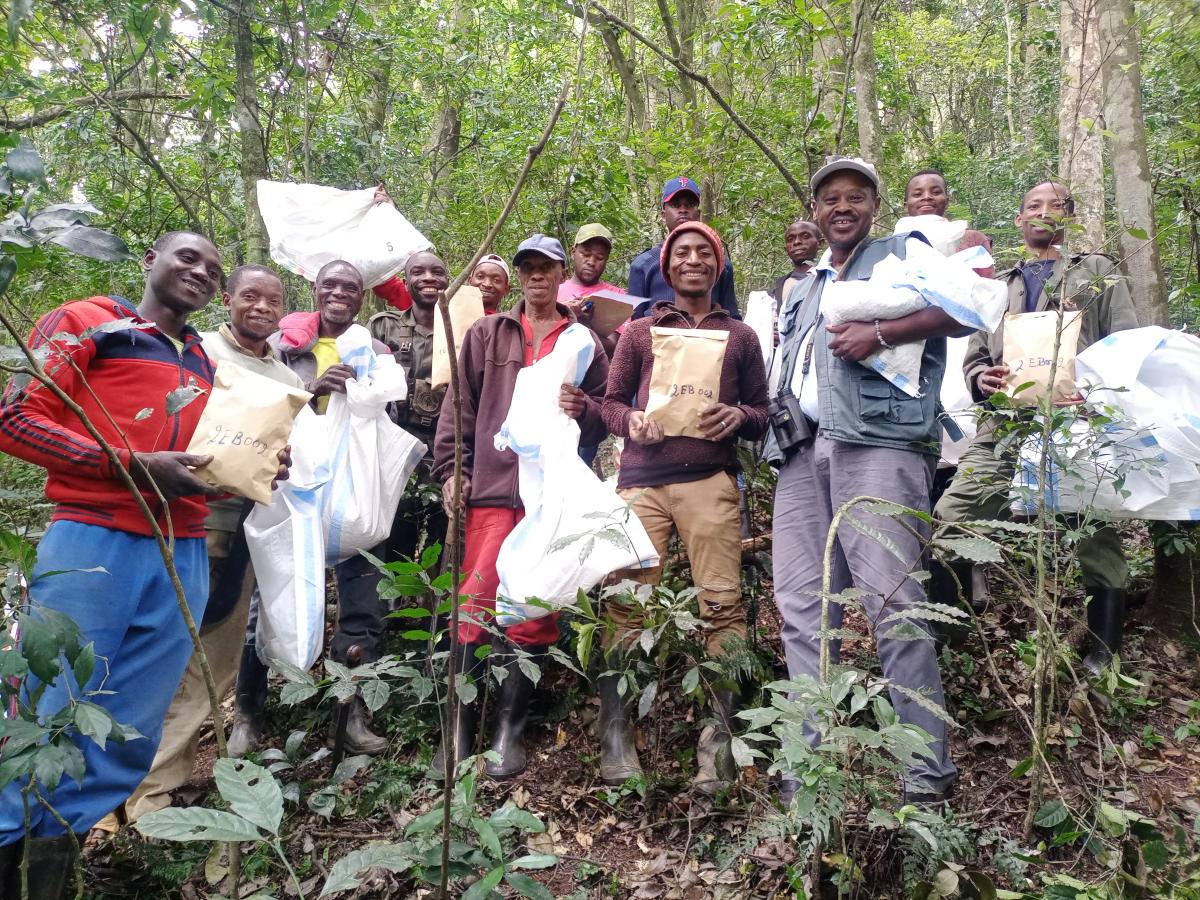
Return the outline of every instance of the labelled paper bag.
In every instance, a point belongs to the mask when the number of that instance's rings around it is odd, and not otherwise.
[[[449,310],[456,350],[460,351],[467,332],[472,324],[485,315],[482,294],[477,287],[467,285],[460,288],[449,301]],[[433,348],[430,387],[435,390],[449,384],[451,376],[451,360],[441,311],[440,308],[434,310]],[[457,355],[453,363],[457,363]]]
[[[1010,395],[1023,385],[1029,385],[1013,396],[1013,402],[1020,406],[1035,406],[1048,395],[1054,403],[1065,400],[1076,394],[1075,362],[1083,311],[1063,311],[1062,328],[1053,385],[1050,380],[1059,315],[1056,310],[1004,315],[1003,360],[1010,370],[1002,389]]]
[[[186,452],[213,456],[208,465],[195,470],[195,475],[206,483],[264,504],[271,504],[272,484],[279,467],[278,454],[289,442],[294,418],[311,398],[310,393],[277,381],[230,362],[219,362],[216,369],[213,389]]]
[[[728,338],[728,331],[652,327],[651,332],[654,358],[645,417],[659,424],[666,436],[706,437],[698,425],[702,411],[719,400],[721,374]]]

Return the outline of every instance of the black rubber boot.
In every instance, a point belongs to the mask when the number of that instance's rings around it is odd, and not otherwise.
[[[345,737],[345,749],[348,754],[376,756],[384,752],[390,744],[386,738],[370,730],[370,714],[361,696],[356,696],[352,701],[348,716]]]
[[[635,741],[631,691],[622,696],[619,691],[621,676],[617,674],[608,674],[598,678],[598,691],[600,699],[600,712],[598,722],[598,735],[600,747],[600,772],[602,781],[607,785],[618,786],[624,783],[627,779],[641,775],[643,771],[638,758]]]
[[[1118,653],[1122,644],[1125,613],[1125,590],[1106,587],[1091,587],[1086,589],[1088,595],[1087,614],[1088,628],[1091,634],[1092,646],[1083,661],[1085,669],[1093,676],[1098,676],[1111,665],[1114,653]]]
[[[714,693],[712,713],[715,721],[702,729],[697,746],[697,772],[692,781],[692,786],[705,795],[715,795],[718,791],[728,788],[738,776],[738,768],[733,758],[731,749],[733,716],[737,709],[738,694],[732,690],[719,690]]]
[[[261,738],[264,727],[264,716],[268,685],[269,669],[260,661],[254,644],[244,645],[235,691],[235,715],[227,743],[227,752],[231,757],[239,758],[256,749]]]
[[[529,704],[534,684],[520,669],[517,654],[505,643],[505,649],[498,654],[493,649],[493,666],[503,668],[507,673],[498,689],[496,722],[491,749],[502,757],[499,763],[489,761],[484,768],[489,776],[501,780],[514,777],[525,770],[527,763],[525,735]],[[522,648],[540,665],[547,648],[543,646],[531,647]]]
[[[982,611],[976,606],[975,590],[974,565],[968,560],[954,560],[948,564],[941,561],[933,561],[930,565],[929,596],[932,602],[953,607],[961,605],[976,612]]]
[[[76,858],[76,847],[86,836],[63,835],[50,838],[36,838],[28,841],[29,852],[28,893],[29,900],[67,900],[69,886],[73,878]],[[9,851],[9,859],[0,865],[8,864],[4,879],[0,886],[0,897],[16,900],[21,897],[21,863],[26,841],[19,841],[2,849]]]
[[[478,695],[474,702],[468,704],[459,702],[456,709],[457,715],[452,725],[455,736],[456,758],[458,762],[474,753],[478,726],[478,712],[482,703],[482,698],[489,657],[479,658],[476,653],[486,644],[460,644],[457,648],[457,655],[452,661],[452,675],[462,674],[467,676],[477,685]],[[444,778],[445,762],[445,744],[444,738],[431,763],[429,772],[430,776],[439,780]]]

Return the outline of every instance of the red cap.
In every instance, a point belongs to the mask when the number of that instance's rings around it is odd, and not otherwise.
[[[689,231],[697,232],[707,239],[714,249],[716,259],[718,279],[723,270],[725,262],[723,244],[720,237],[711,227],[700,221],[688,221],[680,224],[670,233],[664,242],[660,254],[660,270],[665,281],[670,284],[667,262],[671,246],[676,238]]]

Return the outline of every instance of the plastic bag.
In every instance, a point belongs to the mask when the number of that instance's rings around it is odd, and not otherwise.
[[[259,207],[270,238],[271,259],[290,271],[313,282],[322,266],[336,258],[350,262],[359,270],[366,288],[374,287],[398,274],[411,254],[433,246],[391,203],[375,204],[373,188],[347,191],[321,185],[258,180],[257,185]]]
[[[754,291],[749,294],[743,321],[755,331],[765,364],[769,370],[775,349],[776,301],[767,291]]]
[[[375,356],[367,330],[355,324],[336,341],[342,362],[355,369],[356,378],[347,382],[345,395],[333,394],[323,417],[307,406],[298,413],[292,432],[292,466],[289,479],[278,486],[270,506],[256,506],[245,521],[246,537],[260,592],[257,647],[262,660],[277,659],[306,669],[317,659],[323,640],[325,591],[324,570],[360,552],[373,548],[388,536],[404,486],[425,452],[425,445],[389,420],[386,404],[406,397],[405,375],[391,355]]]
[[[497,621],[502,627],[548,615],[552,610],[526,602],[533,597],[557,609],[574,601],[578,590],[588,590],[613,571],[628,567],[657,565],[658,557],[643,526],[613,486],[602,482],[578,456],[579,426],[558,407],[559,388],[565,383],[580,385],[591,364],[595,345],[589,329],[575,323],[560,335],[551,354],[519,372],[508,415],[494,441],[497,449],[510,449],[518,455],[518,484],[525,515],[501,545],[496,564],[499,581],[496,601]]]

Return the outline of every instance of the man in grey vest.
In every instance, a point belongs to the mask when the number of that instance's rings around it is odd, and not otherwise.
[[[781,376],[769,409],[772,425],[767,454],[780,465],[773,520],[775,597],[784,621],[782,636],[790,675],[819,677],[823,561],[832,517],[845,502],[865,494],[928,513],[941,432],[936,405],[945,366],[945,336],[963,334],[964,328],[936,306],[897,319],[825,325],[821,311],[824,289],[829,282],[868,279],[875,265],[891,253],[903,259],[910,242],[921,236],[901,235],[871,240],[869,235],[880,204],[878,175],[873,165],[858,158],[839,158],[822,167],[811,179],[813,217],[829,245],[803,298],[794,298],[780,317]],[[933,641],[891,638],[895,614],[925,600],[924,588],[908,574],[921,567],[922,542],[929,526],[912,518],[905,523],[857,508],[854,517],[887,539],[891,547],[843,522],[834,547],[831,589],[835,594],[853,586],[864,592],[861,601],[875,635],[883,674],[894,686],[890,699],[902,723],[916,725],[930,735],[928,750],[904,777],[905,802],[937,802],[947,797],[957,775],[948,750],[946,722],[926,707],[945,705]],[[921,396],[911,397],[860,362],[881,348],[925,339],[921,370]],[[782,793],[788,803],[797,788],[795,779],[785,776]],[[830,629],[841,628],[842,607],[830,607]],[[814,724],[805,733],[813,747],[822,738]],[[840,644],[830,639],[830,659],[836,663]],[[924,703],[914,700],[908,691],[922,694]]]

